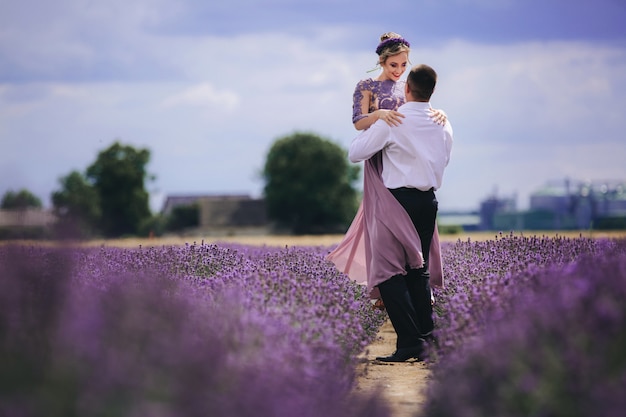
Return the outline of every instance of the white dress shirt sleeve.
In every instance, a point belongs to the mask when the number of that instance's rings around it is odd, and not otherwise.
[[[451,124],[447,121],[444,127],[445,136],[446,154],[447,152],[446,166],[447,166],[450,160],[453,142],[453,132]]]
[[[390,126],[380,119],[372,125],[354,138],[349,148],[348,156],[350,161],[353,163],[361,162],[370,158],[379,151],[386,147],[390,139]]]

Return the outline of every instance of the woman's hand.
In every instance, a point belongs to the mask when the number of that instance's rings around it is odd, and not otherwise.
[[[443,110],[439,109],[432,109],[431,107],[430,112],[430,116],[436,124],[443,125],[445,124],[447,120],[447,116],[445,112]]]
[[[396,126],[402,123],[401,119],[405,117],[402,113],[392,110],[379,109],[375,111],[377,114],[378,119],[385,121],[389,126]]]

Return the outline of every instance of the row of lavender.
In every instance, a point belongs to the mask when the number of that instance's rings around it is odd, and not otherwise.
[[[0,416],[149,416],[153,417],[186,416],[389,416],[389,409],[377,395],[353,394],[357,356],[373,338],[384,319],[384,314],[372,310],[362,288],[336,271],[324,258],[324,248],[265,248],[193,244],[183,247],[166,247],[134,250],[111,248],[86,249],[27,247],[0,247]]]
[[[626,409],[626,273],[626,240],[603,240],[508,236],[500,236],[491,242],[460,242],[446,248],[444,262],[448,283],[446,290],[438,293],[438,333],[440,342],[434,366],[434,378],[427,395],[428,399],[421,415],[432,417],[443,416],[569,416],[623,416]]]
[[[370,343],[386,316],[372,309],[362,287],[358,287],[323,259],[329,248],[304,247],[281,248],[196,244],[187,246],[138,249],[53,249],[26,247],[0,247],[0,415],[15,416],[107,416],[268,415],[387,416],[390,412],[377,394],[358,397],[352,392],[357,355]],[[430,388],[425,416],[499,415],[608,415],[621,404],[626,378],[626,243],[622,241],[501,236],[486,242],[460,242],[443,245],[446,290],[436,292],[438,350],[433,352],[435,377]]]

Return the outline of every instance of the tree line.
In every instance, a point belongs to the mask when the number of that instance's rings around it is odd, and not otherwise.
[[[157,235],[199,225],[199,207],[195,205],[175,207],[170,214],[152,213],[149,207],[149,195],[146,184],[156,178],[145,170],[151,155],[150,149],[138,148],[115,141],[112,145],[98,153],[96,160],[82,172],[74,170],[59,179],[59,189],[52,192],[51,199],[54,213],[57,219],[53,236],[74,238],[140,236]],[[336,233],[345,231],[357,209],[359,194],[354,185],[359,178],[360,166],[349,164],[346,150],[331,140],[310,132],[296,132],[276,139],[268,152],[262,173],[265,184],[263,190],[268,219],[276,228],[296,234]],[[27,189],[6,192],[0,203],[2,209],[42,208],[42,202]]]

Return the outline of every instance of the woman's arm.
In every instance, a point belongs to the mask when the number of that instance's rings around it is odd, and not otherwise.
[[[404,115],[394,110],[389,110],[379,109],[369,113],[369,105],[371,98],[371,91],[367,90],[356,90],[353,107],[353,121],[354,127],[358,130],[366,130],[379,119],[383,120],[390,126],[394,126],[400,124]]]
[[[358,130],[363,130],[367,129],[378,120],[381,119],[385,121],[389,126],[395,126],[403,122],[400,120],[406,116],[396,111],[390,110],[378,109],[371,113],[369,113],[363,118],[354,123],[355,128]]]

